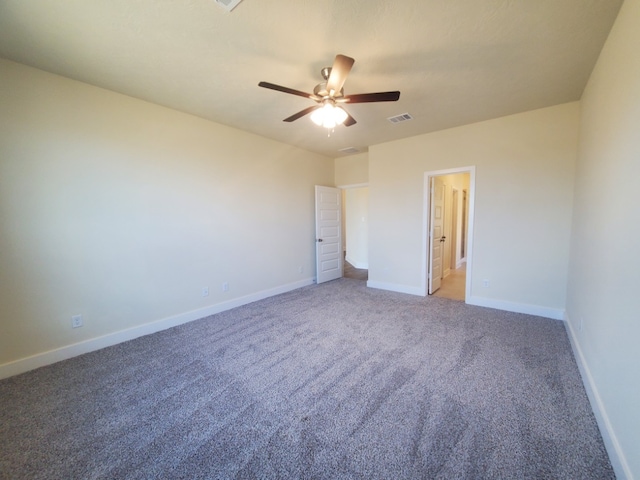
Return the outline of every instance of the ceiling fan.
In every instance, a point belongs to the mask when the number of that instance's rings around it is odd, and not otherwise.
[[[355,60],[345,55],[337,54],[332,67],[325,67],[321,71],[324,81],[315,86],[312,94],[266,82],[260,82],[258,86],[315,100],[316,104],[284,119],[285,122],[292,122],[308,114],[312,113],[311,119],[317,124],[331,129],[340,124],[347,126],[355,125],[356,121],[341,105],[345,104],[398,101],[401,92],[395,91],[345,95],[343,86]]]

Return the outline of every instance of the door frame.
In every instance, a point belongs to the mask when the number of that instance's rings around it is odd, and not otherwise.
[[[468,210],[467,215],[468,219],[467,223],[466,270],[465,303],[472,297],[471,292],[473,265],[473,242],[475,202],[476,166],[463,167],[448,169],[430,171],[424,172],[423,193],[423,228],[421,274],[421,291],[423,296],[428,296],[429,249],[430,213],[431,203],[430,194],[432,177],[454,174],[469,173]]]

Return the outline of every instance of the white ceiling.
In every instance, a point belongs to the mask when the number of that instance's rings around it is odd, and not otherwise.
[[[370,145],[579,99],[623,0],[244,0],[230,13],[211,0],[0,0],[0,56],[8,59],[162,105],[332,157],[340,156],[339,149],[352,146],[364,151]],[[328,138],[326,130],[313,124],[308,116],[288,124],[281,120],[313,104],[311,100],[257,87],[261,80],[309,92],[321,81],[320,68],[331,65],[339,52],[357,60],[345,84],[345,94],[401,90],[399,102],[351,105],[346,108],[359,123],[350,127],[339,126]],[[415,120],[393,125],[385,119],[407,111]]]

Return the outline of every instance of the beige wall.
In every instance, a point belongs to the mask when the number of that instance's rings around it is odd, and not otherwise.
[[[343,214],[342,218],[343,236],[343,247],[348,257],[347,260],[360,268],[367,268],[368,264],[368,189],[348,188],[343,191]],[[360,186],[368,184],[368,151],[358,154],[335,158],[334,163],[334,182],[338,187]]]
[[[368,205],[369,191],[368,187],[362,187],[358,188],[348,188],[344,190],[346,249],[346,260],[357,268],[368,268],[368,222],[369,210]]]
[[[423,284],[421,264],[424,247],[424,172],[471,166],[476,168],[475,217],[471,294],[480,303],[557,317],[562,316],[565,303],[574,171],[576,158],[579,111],[579,103],[570,103],[370,147],[369,156],[370,216],[369,275],[370,283],[416,294]],[[490,279],[490,288],[483,288],[482,279]]]
[[[567,310],[568,323],[576,346],[578,360],[582,362],[585,381],[590,387],[591,397],[610,453],[619,478],[640,478],[640,348],[640,316],[637,298],[640,285],[640,209],[638,205],[638,183],[640,173],[640,0],[626,0],[593,72],[583,96],[573,224]]]
[[[56,349],[189,312],[206,312],[210,306],[313,281],[314,274],[314,184],[333,185],[334,160],[204,120],[0,59],[0,338],[0,364]],[[70,323],[73,314],[83,314],[84,327],[71,330]],[[201,296],[204,285],[211,289],[208,297]],[[222,282],[229,282],[229,292],[222,292]]]
[[[368,171],[369,167],[368,152],[342,157],[335,158],[335,185],[340,186],[359,185],[368,184]]]

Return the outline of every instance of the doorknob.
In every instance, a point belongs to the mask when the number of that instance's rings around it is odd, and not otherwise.
[[[445,236],[442,236],[440,240],[440,242],[445,242],[446,238]]]
[[[323,242],[323,239],[317,239],[317,242]]]

